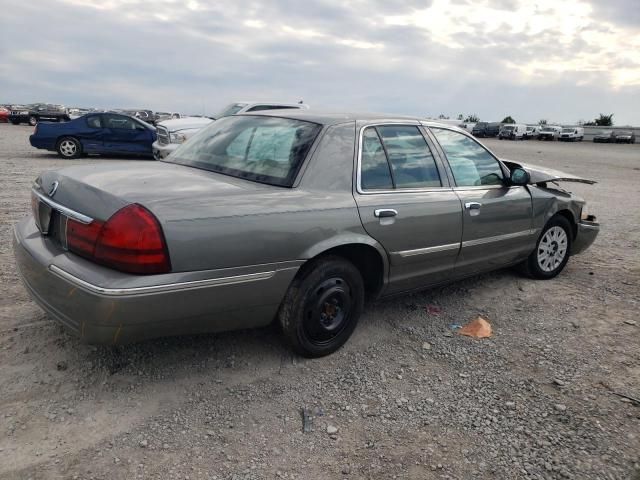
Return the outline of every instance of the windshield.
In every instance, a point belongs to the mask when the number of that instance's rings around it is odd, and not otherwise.
[[[512,126],[504,126],[503,129],[505,131],[510,131],[514,129],[516,127]]]
[[[555,132],[555,129],[552,127],[543,127],[541,131],[542,132]]]
[[[630,136],[633,134],[629,131],[621,131],[617,133],[617,136]]]
[[[244,108],[248,104],[244,103],[236,103],[228,105],[223,109],[223,110],[214,115],[215,118],[220,118],[229,116],[233,115],[237,113]]]
[[[563,128],[562,131],[562,133],[573,133],[574,131],[574,129],[568,128]]]
[[[526,130],[528,132],[533,131],[535,127],[527,127]]]
[[[308,122],[274,117],[244,116],[228,117],[216,121],[202,130],[186,143],[182,144],[166,161],[278,186],[291,186],[300,167],[316,137],[321,129],[320,125]]]

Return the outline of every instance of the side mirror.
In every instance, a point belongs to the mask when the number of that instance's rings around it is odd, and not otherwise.
[[[512,185],[521,186],[528,184],[530,180],[530,174],[525,170],[521,168],[516,168],[511,171],[510,182]]]

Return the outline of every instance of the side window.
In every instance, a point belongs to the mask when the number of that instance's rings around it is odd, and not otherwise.
[[[101,126],[100,117],[96,115],[92,116],[87,117],[87,123],[88,127],[93,128],[101,128]]]
[[[450,130],[432,127],[431,129],[445,153],[457,185],[464,186],[503,185],[503,172],[496,159],[474,140],[461,133]]]
[[[412,188],[441,187],[441,182],[434,158],[424,138],[418,128],[414,126],[396,125],[390,125],[377,128],[385,147],[396,188]]]
[[[134,130],[137,124],[134,120],[130,118],[125,116],[115,115],[105,115],[103,119],[105,128]]]
[[[361,161],[361,187],[365,190],[382,190],[394,188],[388,163],[381,141],[375,129],[370,127],[364,131],[362,144]]]

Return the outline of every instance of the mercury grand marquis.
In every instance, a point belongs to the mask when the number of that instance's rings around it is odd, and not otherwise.
[[[345,343],[354,330],[366,299],[421,289],[515,264],[534,279],[549,279],[561,273],[570,257],[590,247],[600,228],[594,217],[586,214],[585,201],[557,186],[562,181],[594,182],[571,175],[500,159],[464,130],[408,117],[282,111],[236,115],[215,121],[162,161],[75,166],[44,172],[35,181],[32,191],[32,215],[15,226],[14,247],[18,267],[27,289],[44,310],[87,343],[117,344],[155,337],[258,327],[277,321],[294,351],[312,357],[329,354]]]

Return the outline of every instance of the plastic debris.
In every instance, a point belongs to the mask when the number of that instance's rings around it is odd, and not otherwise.
[[[477,318],[465,325],[459,330],[459,334],[476,338],[486,338],[491,337],[492,333],[492,329],[490,324],[484,317],[478,316]]]
[[[460,329],[462,328],[462,325],[458,324],[452,324],[448,327],[453,330]]]
[[[313,428],[313,416],[310,410],[306,408],[302,408],[303,426],[303,431],[304,433],[308,433],[312,432]]]

